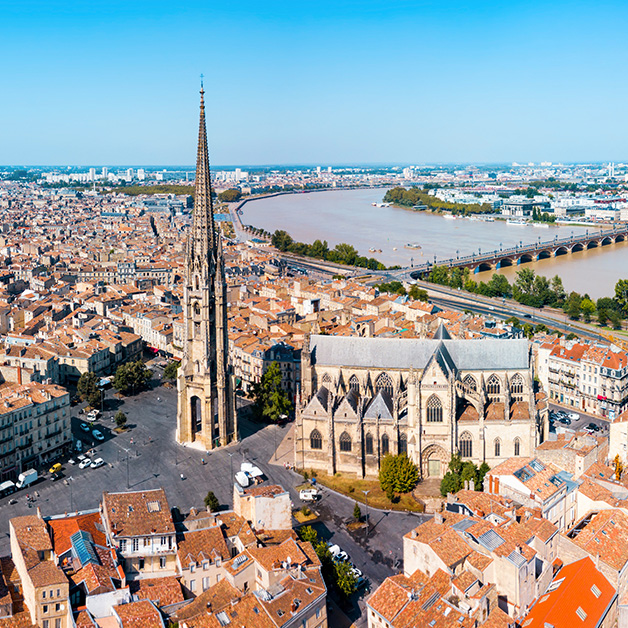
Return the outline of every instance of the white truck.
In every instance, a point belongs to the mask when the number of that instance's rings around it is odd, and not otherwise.
[[[38,471],[34,469],[30,469],[25,471],[18,476],[18,480],[16,486],[19,490],[34,483],[38,478]]]
[[[300,490],[299,495],[300,500],[305,501],[315,502],[318,498],[319,495],[316,489],[311,488],[309,489],[304,489]]]

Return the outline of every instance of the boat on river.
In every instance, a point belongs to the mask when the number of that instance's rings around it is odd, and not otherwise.
[[[521,226],[526,226],[527,224],[527,222],[523,220],[514,220],[508,219],[506,222],[506,224],[510,225]]]
[[[411,249],[420,249],[422,248],[420,244],[416,243],[407,243],[404,247],[404,248]]]

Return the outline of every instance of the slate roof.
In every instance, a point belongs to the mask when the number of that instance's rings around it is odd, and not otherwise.
[[[458,370],[502,370],[525,369],[529,368],[529,342],[524,339],[441,340],[425,339],[372,338],[312,335],[310,339],[310,349],[313,363],[321,365],[338,366],[349,366],[369,368],[396,368],[405,369],[413,366],[418,369],[424,369],[440,344],[446,351]]]
[[[364,418],[369,419],[375,419],[379,418],[384,419],[393,420],[392,411],[392,402],[389,395],[386,391],[380,390],[369,405],[364,415]]]

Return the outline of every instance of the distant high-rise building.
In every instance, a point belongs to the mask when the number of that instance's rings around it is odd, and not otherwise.
[[[184,355],[177,377],[178,401],[176,438],[179,443],[196,444],[207,450],[227,444],[237,438],[237,423],[233,382],[228,366],[227,302],[221,235],[216,232],[213,216],[212,193],[205,120],[204,91],[201,87],[200,120],[196,172],[193,224],[188,235],[183,303],[184,325]]]
[[[94,181],[96,177],[96,171],[93,167],[89,169],[88,181]]]
[[[102,179],[107,179],[108,177],[108,169],[107,167],[103,167],[102,170],[102,175],[101,173]]]
[[[126,178],[130,180],[132,180],[134,177],[134,169],[132,168],[128,168],[126,171]]]
[[[327,171],[330,175],[332,172],[332,167],[330,166],[328,166]]]
[[[144,169],[141,168],[137,170],[137,177],[139,181],[144,181],[146,177]]]

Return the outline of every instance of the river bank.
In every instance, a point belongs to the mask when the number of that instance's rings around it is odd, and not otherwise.
[[[354,246],[362,256],[375,257],[387,266],[399,265],[404,267],[447,258],[528,244],[548,239],[548,234],[564,237],[586,233],[592,226],[559,224],[543,229],[529,225],[523,226],[513,225],[501,220],[491,222],[469,219],[447,220],[442,214],[409,211],[393,207],[374,207],[373,203],[382,203],[384,189],[320,190],[318,194],[304,193],[286,194],[260,199],[250,199],[242,208],[241,221],[272,232],[278,229],[286,230],[295,240],[310,243],[317,239],[326,240],[330,248],[343,241]],[[537,273],[550,277],[557,274],[562,278],[566,290],[587,293],[596,298],[613,293],[615,283],[625,275],[624,269],[628,268],[628,243],[619,243],[603,248],[596,248],[529,264]],[[498,270],[512,281],[518,266]],[[477,280],[488,281],[493,271],[476,275]],[[405,249],[406,244],[419,244],[420,249]],[[382,249],[375,254],[369,249]]]

